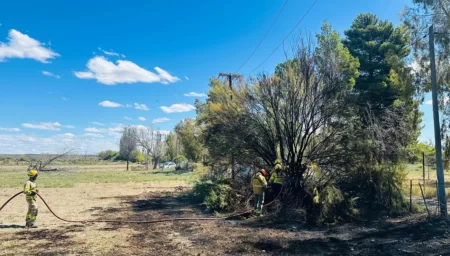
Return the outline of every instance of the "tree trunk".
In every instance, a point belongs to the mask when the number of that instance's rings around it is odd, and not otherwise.
[[[231,162],[232,166],[232,179],[234,182],[235,178],[235,159],[233,155],[232,158],[232,162],[231,160],[232,164]]]
[[[156,157],[155,157],[153,169],[156,169],[158,166],[160,157],[158,156]]]
[[[128,172],[129,168],[129,159],[127,159],[127,169],[126,169]]]
[[[149,157],[147,153],[146,158],[146,169],[148,172],[149,168]]]

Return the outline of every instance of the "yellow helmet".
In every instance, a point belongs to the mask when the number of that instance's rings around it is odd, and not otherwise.
[[[282,170],[282,168],[281,164],[277,163],[277,165],[276,163],[274,169],[277,170]]]
[[[33,177],[38,175],[38,171],[34,169],[33,169],[29,171],[28,174],[29,177]]]

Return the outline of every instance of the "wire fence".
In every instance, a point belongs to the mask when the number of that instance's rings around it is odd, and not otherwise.
[[[413,212],[413,205],[416,204],[425,209],[429,216],[435,216],[439,214],[438,191],[437,180],[427,179],[413,179],[415,180],[410,180],[408,188],[409,199],[410,205],[410,212]],[[450,182],[445,182],[445,192],[448,198],[450,195]],[[448,199],[447,202],[448,205]]]

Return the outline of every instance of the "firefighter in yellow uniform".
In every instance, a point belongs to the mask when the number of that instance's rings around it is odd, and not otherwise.
[[[275,162],[275,166],[271,176],[269,180],[269,185],[271,186],[273,193],[274,198],[278,197],[281,192],[282,187],[286,176],[282,169],[282,167],[280,163],[279,162]]]
[[[28,211],[26,217],[26,227],[31,228],[38,228],[35,224],[36,219],[38,212],[38,206],[36,202],[36,199],[38,191],[37,187],[36,180],[38,176],[38,171],[36,170],[31,170],[28,172],[29,180],[25,183],[24,188],[24,193],[26,197],[26,200],[28,204]]]
[[[266,179],[267,173],[264,169],[262,169],[257,173],[256,173],[252,180],[252,184],[255,201],[254,204],[254,211],[257,215],[262,216],[262,211],[264,202],[265,192],[266,189],[268,184],[267,183]]]

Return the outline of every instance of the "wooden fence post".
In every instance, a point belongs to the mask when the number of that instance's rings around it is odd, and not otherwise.
[[[412,180],[410,180],[410,213],[412,213]]]
[[[424,192],[423,192],[421,184],[419,182],[419,185],[423,199],[425,205],[428,215],[428,217],[432,217],[430,215],[430,212],[427,206],[427,204],[424,196]]]

